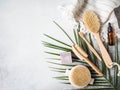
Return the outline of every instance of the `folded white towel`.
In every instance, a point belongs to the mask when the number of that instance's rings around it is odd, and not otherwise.
[[[113,10],[115,8],[119,6],[120,4],[120,0],[83,0],[85,1],[85,5],[83,10],[81,11],[80,12],[80,18],[82,18],[82,14],[83,14],[85,10],[90,10],[88,9],[95,11],[98,15],[103,25],[104,21],[105,23],[110,14]],[[74,17],[72,11],[73,13],[73,11],[75,8],[76,2],[80,3],[81,0],[72,0],[73,3],[69,3],[69,4],[62,7],[62,12],[64,12],[65,17],[63,18],[67,17],[68,19],[68,16],[70,21],[71,19],[71,23],[75,24],[75,21],[73,17]],[[117,20],[114,14],[114,11],[108,21],[109,22],[111,22],[112,23],[115,30],[117,34],[118,38],[120,38],[120,28],[119,30]],[[101,35],[105,38],[106,41],[107,37],[107,24],[108,23],[104,24],[102,30],[102,34],[103,34],[105,35]]]

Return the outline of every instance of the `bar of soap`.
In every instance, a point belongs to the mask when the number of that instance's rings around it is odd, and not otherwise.
[[[76,66],[72,68],[70,73],[69,76],[69,80],[72,85],[77,88],[83,88],[87,86],[91,81],[91,74],[88,68],[84,66],[80,65],[79,65],[77,66]]]
[[[60,52],[61,62],[63,64],[71,64],[72,63],[72,59],[71,52],[62,52],[61,54]]]

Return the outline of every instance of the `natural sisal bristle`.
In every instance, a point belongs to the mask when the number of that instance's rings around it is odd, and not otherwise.
[[[82,88],[86,86],[90,83],[91,77],[91,75],[89,69],[84,66],[76,66],[74,67],[73,67],[70,74],[69,79],[72,85],[78,88]]]
[[[86,11],[83,15],[83,21],[88,30],[89,30],[94,33],[100,32],[99,31],[100,27],[100,23],[99,19],[96,14],[92,11],[90,10]]]

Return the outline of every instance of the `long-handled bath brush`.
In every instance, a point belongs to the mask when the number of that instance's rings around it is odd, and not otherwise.
[[[82,32],[79,32],[80,37],[84,40],[89,48],[100,61],[103,60],[101,58],[96,51],[91,45],[88,41],[85,36]]]
[[[114,66],[111,65],[112,61],[106,49],[103,44],[102,40],[101,40],[99,32],[100,32],[100,21],[96,14],[91,10],[87,10],[89,11],[85,11],[85,13],[83,15],[83,21],[88,30],[95,36],[97,41],[98,41],[98,43],[102,56],[103,59],[105,63],[108,68],[112,68]]]

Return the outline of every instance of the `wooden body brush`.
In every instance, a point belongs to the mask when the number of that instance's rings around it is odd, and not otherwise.
[[[93,69],[94,70],[101,76],[103,76],[102,71],[101,73],[100,69],[97,68],[99,67],[97,67],[88,59],[86,55],[81,53],[81,50],[80,50],[78,45],[74,45],[73,44],[72,49],[76,56],[78,56],[78,58],[86,60],[84,61],[89,64]]]
[[[93,11],[89,10],[87,11],[83,14],[83,21],[88,30],[95,36],[97,41],[98,41],[98,43],[102,56],[103,59],[105,63],[108,68],[112,68],[114,66],[110,65],[112,63],[112,61],[105,47],[104,46],[100,37],[99,31],[100,29],[100,23],[99,19],[95,13]]]

